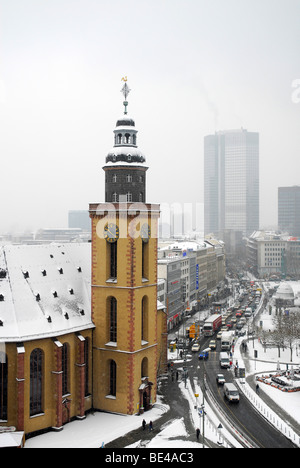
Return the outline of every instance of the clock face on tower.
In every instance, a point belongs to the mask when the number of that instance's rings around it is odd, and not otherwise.
[[[108,243],[115,243],[119,238],[119,229],[117,225],[113,223],[108,223],[104,228],[104,237]]]
[[[149,225],[147,224],[143,224],[141,228],[141,232],[140,232],[142,240],[142,241],[146,243],[150,241],[149,240],[151,236],[151,230]]]

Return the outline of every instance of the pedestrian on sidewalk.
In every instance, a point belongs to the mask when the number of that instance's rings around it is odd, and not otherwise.
[[[146,422],[144,418],[143,420],[142,423],[142,427],[144,431],[146,427]]]
[[[259,393],[260,388],[259,390],[259,384],[257,384],[256,387],[256,394],[260,394]]]
[[[149,426],[149,431],[152,431],[153,429],[153,425],[152,421],[150,421]]]
[[[198,427],[196,431],[196,437],[198,441],[199,439],[200,434],[200,430]]]

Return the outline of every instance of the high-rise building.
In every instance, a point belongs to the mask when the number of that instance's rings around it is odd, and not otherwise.
[[[204,226],[205,234],[212,233],[220,233],[225,230],[241,231],[246,236],[259,228],[259,134],[242,129],[239,130],[223,131],[205,137],[204,142]]]
[[[293,186],[289,187],[278,187],[278,226],[280,230],[286,231],[291,235],[296,237],[300,237],[300,186]]]

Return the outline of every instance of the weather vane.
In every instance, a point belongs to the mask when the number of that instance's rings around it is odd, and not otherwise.
[[[122,94],[123,93],[125,100],[123,103],[125,108],[124,113],[125,114],[127,114],[127,108],[128,104],[127,97],[129,93],[131,90],[127,84],[127,76],[124,77],[120,80],[125,82],[121,90]]]

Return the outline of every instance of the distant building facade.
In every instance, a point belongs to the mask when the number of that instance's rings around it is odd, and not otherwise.
[[[204,305],[208,300],[208,294],[216,295],[224,283],[225,277],[225,255],[223,243],[211,237],[202,242],[192,241],[182,241],[178,240],[166,241],[161,240],[159,243],[158,258],[158,278],[165,279],[165,304],[167,308],[168,316],[168,328],[171,329],[180,322],[186,313],[193,309],[196,310],[200,304]]]
[[[270,278],[271,276],[298,279],[300,278],[300,238],[294,237],[287,234],[281,234],[276,232],[256,231],[247,240],[247,262],[249,270],[261,278]]]

